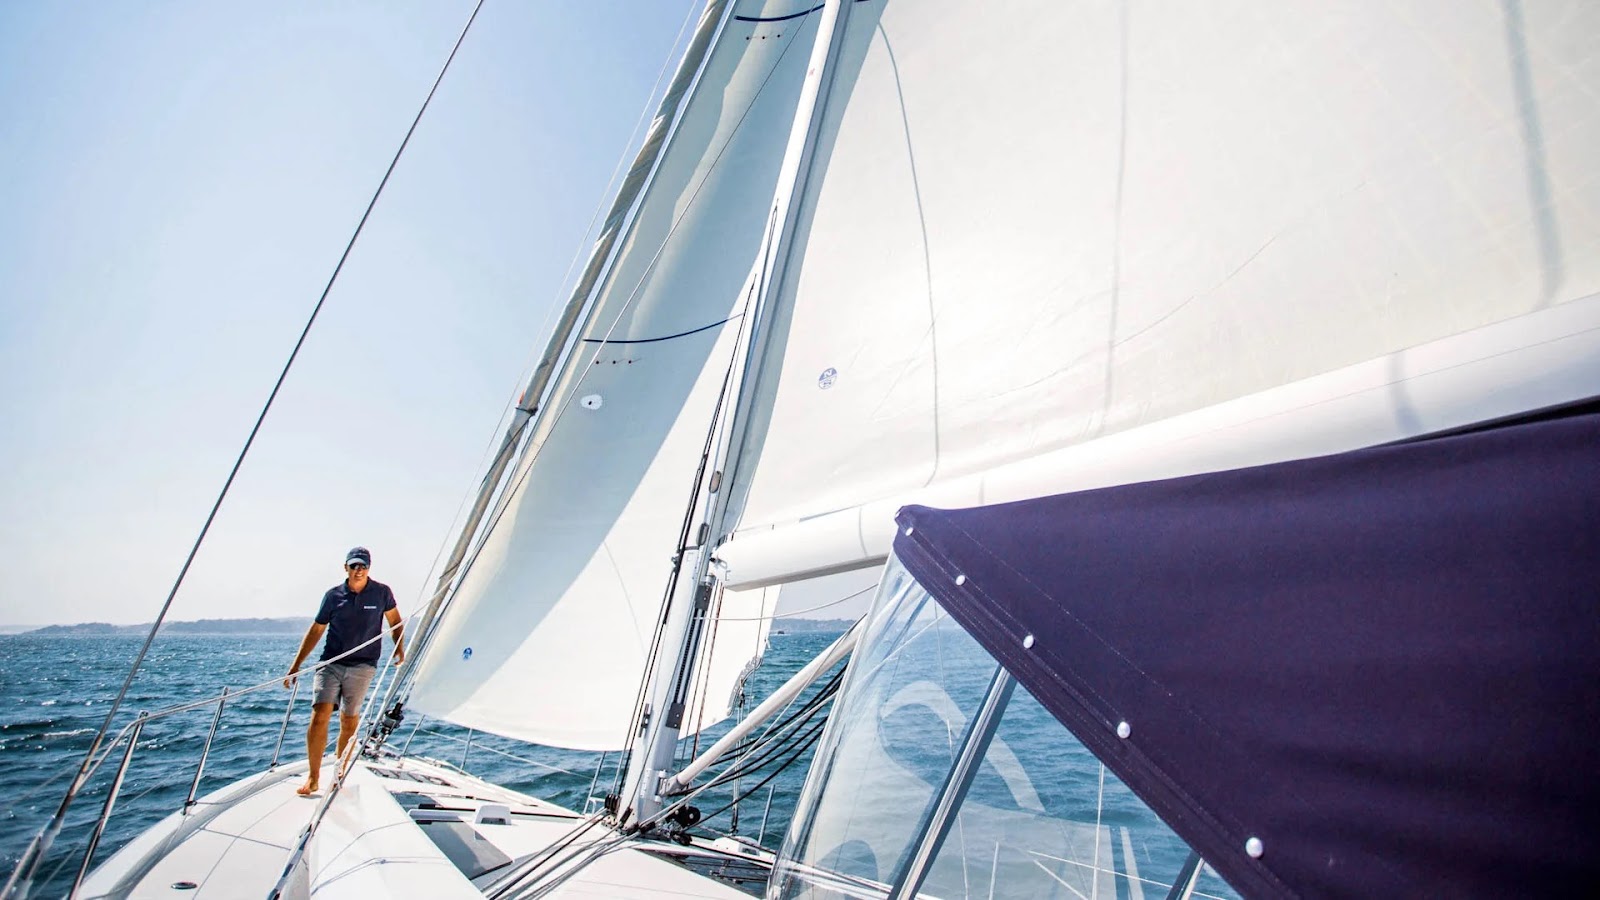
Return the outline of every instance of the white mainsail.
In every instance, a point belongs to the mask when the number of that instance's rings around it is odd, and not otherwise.
[[[709,425],[740,343],[741,319],[814,29],[808,3],[767,0],[736,3],[670,138],[620,251],[590,310],[564,372],[556,381],[498,516],[416,673],[411,704],[427,714],[513,738],[578,749],[616,749],[625,743]],[[715,643],[715,656],[701,670],[706,721],[725,715],[739,677],[762,647],[775,591],[725,596],[732,622]]]
[[[851,4],[846,60],[825,125],[824,170],[809,183],[806,243],[782,290],[782,322],[760,378],[769,415],[736,470],[744,518],[719,553],[733,584],[769,583],[880,560],[893,524],[882,512],[961,479],[974,479],[1100,439],[1384,359],[1363,391],[1392,387],[1377,413],[1393,428],[1348,431],[1353,446],[1455,424],[1408,409],[1403,383],[1423,346],[1459,335],[1480,362],[1600,327],[1591,298],[1600,288],[1600,103],[1593,90],[1591,36],[1600,32],[1600,7],[1584,2],[1361,5],[1020,3],[997,8],[949,0]],[[1596,393],[1594,341],[1540,361],[1578,371],[1578,380],[1535,398],[1550,403]],[[1009,495],[1049,494],[1075,486],[1055,473]],[[1511,412],[1491,404],[1460,410],[1465,421]],[[1338,437],[1291,453],[1342,450]],[[967,504],[1009,498],[971,489]]]

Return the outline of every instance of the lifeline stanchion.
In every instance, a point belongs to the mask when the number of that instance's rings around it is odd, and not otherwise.
[[[82,883],[88,872],[96,849],[111,815],[146,719],[145,713],[141,711],[128,737],[128,745],[113,781],[109,788],[104,807],[88,842],[82,863],[69,893],[69,898],[76,898]]]
[[[228,694],[228,689],[224,687],[217,702],[215,714],[193,779],[181,811],[183,815],[187,815],[190,808],[195,804],[195,800],[208,756],[218,729]]]
[[[299,680],[294,679],[291,686],[291,694],[285,711],[283,720],[271,760],[268,767],[269,772],[275,768],[278,763],[282,745],[291,716],[298,690]]]

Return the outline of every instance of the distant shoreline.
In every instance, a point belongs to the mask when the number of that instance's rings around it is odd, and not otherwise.
[[[279,635],[303,634],[309,624],[309,617],[289,618],[205,619],[163,623],[161,634],[186,635]],[[68,625],[53,625],[16,632],[27,636],[138,636],[147,634],[151,623],[121,625],[99,622]]]
[[[182,635],[299,635],[304,633],[310,622],[310,617],[289,618],[204,619],[193,621],[166,622],[161,629],[161,634]],[[33,636],[141,636],[148,633],[151,624],[118,625],[100,622],[91,622],[68,625],[52,625],[34,628],[16,627],[0,633]],[[791,634],[842,633],[853,623],[848,619],[819,619],[781,618],[772,623],[771,631],[773,635]]]
[[[853,624],[854,620],[848,619],[822,619],[780,618],[772,621],[770,633],[774,635],[790,634],[843,633]]]

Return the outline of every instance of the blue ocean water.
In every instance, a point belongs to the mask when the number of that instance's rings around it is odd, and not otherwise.
[[[129,637],[0,635],[0,866],[8,876],[30,839],[54,812],[116,693],[142,638]],[[616,754],[608,755],[596,780],[601,754],[529,746],[444,723],[410,716],[391,740],[415,753],[462,766],[474,775],[574,809],[584,809],[592,787],[602,796],[615,776]],[[159,636],[119,713],[118,726],[143,710],[151,711],[271,679],[285,671],[299,644],[297,635],[223,636]],[[203,708],[150,722],[145,728],[95,859],[101,861],[143,830],[180,807],[187,794],[213,713]],[[268,767],[282,724],[290,692],[277,687],[228,702],[200,786],[201,795]],[[739,806],[737,824],[731,810],[706,821],[707,828],[744,835],[776,850],[804,775],[808,754]],[[120,747],[73,803],[66,826],[42,869],[51,876],[36,896],[61,896],[69,888],[121,754]],[[757,703],[836,637],[822,634],[774,634],[765,661],[746,684],[749,704]],[[301,757],[309,708],[303,684],[283,745],[284,762]],[[699,805],[708,813],[732,799],[726,789]],[[766,816],[768,789],[774,799]]]
[[[29,841],[57,807],[143,638],[128,637],[0,635],[0,877],[8,876]],[[391,739],[391,746],[453,764],[495,783],[578,810],[592,809],[614,781],[619,756],[535,747],[411,715]],[[151,711],[280,677],[298,647],[298,635],[224,636],[178,635],[157,639],[119,714],[118,726],[143,710]],[[1010,740],[1018,759],[1041,761],[1039,791],[1073,821],[1133,826],[1139,840],[1153,845],[1138,855],[1171,871],[1186,849],[1179,844],[1162,849],[1164,828],[1126,789],[1109,782],[1091,756],[1069,752],[1062,731],[1042,713],[1029,717],[1020,703]],[[132,838],[181,806],[189,789],[213,712],[208,707],[153,721],[146,725],[95,860],[102,861]],[[707,816],[698,832],[740,835],[777,851],[787,828],[812,755],[809,749],[765,785],[756,785],[770,770],[706,792],[695,802]],[[228,701],[199,789],[200,795],[267,768],[288,707],[289,691],[275,687]],[[77,800],[42,870],[47,876],[34,897],[64,896],[80,865],[89,832],[102,807],[121,752],[119,747]],[[753,707],[832,641],[835,634],[773,634],[767,657],[746,683],[746,707]],[[922,768],[924,751],[946,746],[946,722],[930,719],[921,730],[899,721],[891,752],[908,752],[907,770]],[[283,741],[282,760],[299,759],[310,710],[303,685]],[[1212,877],[1197,897],[1232,894]],[[701,749],[728,727],[723,723],[698,739]],[[713,814],[731,801],[737,788],[750,795],[735,807]],[[973,796],[999,791],[979,778]],[[696,749],[686,741],[683,757]]]

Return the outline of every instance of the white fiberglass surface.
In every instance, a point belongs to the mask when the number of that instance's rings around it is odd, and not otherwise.
[[[896,885],[919,843],[928,839],[932,811],[997,667],[996,661],[950,618],[898,563],[891,559],[865,635],[808,780],[768,890],[771,898],[884,897]],[[918,896],[1075,898],[1163,896],[1188,861],[1191,850],[1024,689],[1017,687],[921,887]],[[1204,866],[1192,897],[1238,896]]]
[[[839,875],[868,893],[887,885],[911,848],[918,821],[926,817],[943,772],[949,769],[969,715],[978,707],[994,667],[965,633],[955,626],[898,563],[890,563],[867,632],[851,663],[846,694],[837,704],[798,807],[783,854],[787,872],[772,879],[772,885],[785,885],[768,896],[802,896]]]

